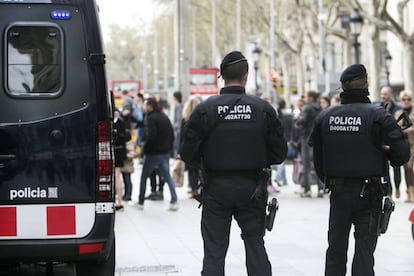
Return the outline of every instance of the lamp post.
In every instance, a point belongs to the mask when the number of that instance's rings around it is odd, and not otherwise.
[[[258,80],[259,74],[259,61],[260,55],[262,51],[258,45],[258,43],[255,43],[255,45],[253,51],[252,50],[254,63],[255,75],[256,94],[256,95],[260,96],[260,91],[259,78]]]
[[[361,33],[363,24],[363,18],[359,12],[356,8],[353,13],[350,15],[350,19],[349,23],[350,27],[350,33],[354,36],[354,40],[353,44],[355,52],[355,63],[360,63],[359,50],[360,44],[358,41],[358,37]]]
[[[384,52],[384,58],[385,64],[384,62],[386,73],[386,78],[387,86],[390,86],[390,68],[392,60],[392,57],[388,49],[385,49]]]
[[[307,89],[310,90],[311,90],[311,79],[312,69],[308,63],[306,63],[306,67],[305,69],[306,73],[306,77],[308,85]]]

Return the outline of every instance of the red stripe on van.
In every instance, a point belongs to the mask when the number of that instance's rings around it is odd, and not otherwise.
[[[0,236],[17,236],[17,228],[16,211],[16,207],[0,207]]]
[[[76,225],[75,210],[75,206],[48,206],[47,209],[47,235],[76,235]]]

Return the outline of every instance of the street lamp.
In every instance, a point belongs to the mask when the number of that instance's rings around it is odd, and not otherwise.
[[[387,86],[390,86],[390,78],[389,80],[390,74],[390,68],[392,60],[392,57],[388,49],[385,49],[384,52],[384,58],[385,64],[386,76]]]
[[[354,40],[353,44],[355,51],[355,63],[360,63],[359,59],[359,50],[360,44],[358,41],[358,37],[361,33],[363,24],[363,18],[359,12],[356,8],[352,14],[351,13],[349,25],[350,23],[350,33],[354,36]]]
[[[258,76],[259,78],[259,61],[260,55],[262,51],[258,45],[258,43],[255,43],[255,45],[253,51],[252,50],[254,63],[255,75],[256,93],[256,95],[260,96],[260,90],[259,81]]]
[[[311,79],[312,69],[308,63],[306,63],[306,69],[305,67],[307,81],[308,85],[307,89],[310,90],[311,90]]]

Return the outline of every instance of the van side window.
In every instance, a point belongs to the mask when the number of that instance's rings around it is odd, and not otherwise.
[[[61,32],[59,28],[52,26],[25,26],[17,25],[9,28],[6,33],[7,53],[7,84],[6,86],[8,93],[16,96],[45,95],[54,95],[62,90],[62,47]]]

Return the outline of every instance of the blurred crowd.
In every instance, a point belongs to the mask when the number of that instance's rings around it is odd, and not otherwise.
[[[189,196],[196,199],[199,195],[200,178],[198,169],[187,166],[180,159],[179,153],[180,135],[182,130],[196,106],[204,100],[201,96],[192,96],[183,104],[181,92],[174,92],[171,105],[167,100],[160,97],[145,97],[141,94],[132,95],[127,91],[123,91],[122,104],[114,110],[114,125],[115,133],[114,138],[116,198],[116,210],[122,210],[124,201],[131,201],[132,187],[131,175],[134,171],[134,159],[143,164],[147,155],[168,154],[168,158],[174,161],[165,163],[158,163],[148,175],[141,175],[140,190],[140,198],[137,205],[142,210],[144,200],[164,200],[164,187],[166,182],[171,192],[170,210],[174,211],[178,209],[177,199],[174,188],[184,186],[184,174],[187,178]],[[322,182],[318,178],[313,167],[313,149],[308,143],[315,119],[321,111],[341,103],[340,93],[330,96],[321,96],[317,91],[309,91],[290,106],[281,98],[275,107],[284,128],[284,134],[288,144],[288,154],[285,162],[272,168],[272,176],[268,184],[268,193],[278,193],[282,191],[283,187],[292,183],[297,185],[296,194],[302,198],[324,197],[327,192]],[[389,181],[389,195],[400,199],[401,193],[400,186],[403,174],[406,185],[406,202],[414,202],[414,175],[413,171],[414,155],[414,127],[401,125],[411,146],[411,159],[402,167],[390,167],[390,172],[387,176]],[[402,91],[399,95],[399,103],[394,98],[394,93],[391,87],[386,86],[381,89],[381,100],[375,104],[384,107],[397,119],[405,112],[414,121],[414,113],[412,109],[412,102],[413,94],[409,91]],[[157,120],[148,120],[149,114],[163,114],[168,118],[170,126],[164,125],[163,130],[159,128],[161,117],[153,116]],[[293,175],[286,175],[285,164],[293,165]],[[145,195],[147,181],[149,177],[150,192]],[[163,139],[155,139],[153,135],[165,137]],[[171,128],[172,135],[167,129]],[[152,149],[147,148],[150,143]],[[169,168],[164,167],[167,163]]]

